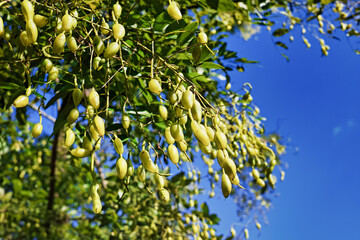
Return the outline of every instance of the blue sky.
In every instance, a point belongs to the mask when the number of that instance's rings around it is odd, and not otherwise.
[[[312,47],[308,50],[303,43],[299,32],[295,31],[293,44],[288,42],[287,37],[282,38],[290,48],[284,53],[291,58],[289,63],[279,54],[279,50],[285,52],[273,44],[270,33],[263,29],[261,33],[253,37],[247,42],[241,39],[239,33],[230,37],[228,47],[237,52],[238,56],[260,61],[258,65],[245,65],[245,73],[232,72],[232,89],[238,89],[246,82],[250,82],[253,87],[254,102],[261,110],[261,115],[268,119],[265,125],[268,132],[278,131],[289,144],[287,153],[282,159],[289,164],[285,181],[278,184],[277,189],[281,196],[273,199],[273,208],[268,214],[269,225],[264,224],[259,235],[254,227],[250,228],[251,239],[281,240],[326,239],[360,239],[360,211],[359,200],[360,196],[357,178],[360,171],[360,158],[358,154],[360,147],[360,81],[360,57],[351,50],[357,43],[349,44],[343,33],[339,33],[340,41],[324,39],[331,47],[328,58],[321,56],[320,45],[316,39],[307,35]],[[236,218],[233,208],[227,203],[228,209],[222,218],[227,217],[218,230],[225,231]],[[209,208],[215,211],[220,210],[226,204]]]

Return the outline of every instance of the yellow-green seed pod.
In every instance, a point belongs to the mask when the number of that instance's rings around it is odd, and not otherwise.
[[[260,231],[261,227],[261,224],[258,222],[256,222],[256,226],[258,230],[259,229]]]
[[[96,89],[92,89],[92,90],[89,95],[89,102],[94,109],[97,110],[100,106],[100,99],[99,94],[94,90]]]
[[[181,117],[182,116],[184,111],[183,112],[183,108],[182,110],[179,106],[176,106],[175,109],[175,116],[177,117]]]
[[[83,148],[89,150],[89,151],[93,151],[93,147],[91,141],[88,137],[84,136],[83,141]]]
[[[27,20],[26,27],[26,31],[28,38],[30,44],[32,44],[36,42],[38,35],[38,30],[36,25],[33,20],[29,20],[28,22]]]
[[[180,10],[179,5],[177,2],[173,1],[171,1],[167,9],[167,11],[170,17],[174,19],[175,20],[180,20],[182,19],[182,15]]]
[[[127,173],[127,164],[126,160],[122,157],[121,157],[117,160],[116,165],[116,171],[118,175],[118,176],[120,179],[124,179],[126,177]]]
[[[13,103],[16,108],[22,108],[26,106],[27,106],[28,102],[29,102],[29,98],[25,95],[21,95],[19,96],[15,99],[14,103]]]
[[[162,176],[158,174],[156,174],[155,177],[155,182],[158,188],[158,189],[162,189],[165,185],[165,178]]]
[[[101,137],[105,135],[105,126],[104,121],[101,117],[97,116],[95,116],[94,121],[95,129],[99,134]]]
[[[167,152],[168,156],[170,159],[174,164],[178,164],[179,160],[179,154],[178,150],[175,145],[171,144],[168,147]]]
[[[130,158],[127,160],[127,168],[128,166],[127,171],[127,176],[132,176],[134,172],[134,167]]]
[[[244,232],[245,239],[249,239],[249,232],[247,228],[246,229],[245,227]]]
[[[173,124],[172,125],[170,129],[171,134],[176,141],[180,141],[184,139],[184,136],[182,128],[180,124],[175,123]]]
[[[37,27],[41,28],[45,26],[48,22],[48,18],[44,16],[37,14],[36,14],[33,19],[33,20],[35,23]]]
[[[96,141],[98,141],[98,140],[100,137],[99,133],[97,132],[94,126],[95,125],[91,125],[89,130],[90,130],[91,137]]]
[[[123,113],[122,120],[122,126],[126,129],[128,129],[130,126],[130,117],[128,115],[124,114]]]
[[[155,94],[159,95],[161,93],[162,89],[161,84],[158,80],[153,78],[154,79],[151,79],[149,83],[149,87],[150,91],[154,93]]]
[[[68,116],[68,124],[72,124],[77,120],[79,116],[79,112],[77,108],[73,108],[70,112]]]
[[[140,165],[137,169],[137,175],[138,177],[141,182],[145,182],[146,178],[146,173],[144,167],[143,169],[143,165]]]
[[[29,0],[24,0],[21,4],[21,10],[24,16],[26,22],[27,21],[32,20],[34,17],[34,8],[32,4]]]
[[[76,18],[78,17],[78,13],[76,9],[72,12],[72,15],[75,17],[72,17],[72,24],[71,29],[74,30],[76,28],[77,24],[77,19]]]
[[[97,194],[93,199],[93,209],[94,213],[98,214],[99,213],[101,212],[102,208],[102,206],[100,198]]]
[[[191,128],[197,140],[203,144],[203,145],[208,146],[210,143],[210,141],[206,132],[202,127],[201,124],[197,123],[196,121],[192,121],[191,124]]]
[[[231,180],[232,184],[237,185],[239,185],[240,181],[238,176],[239,175],[235,174],[235,177]]]
[[[113,30],[113,35],[115,39],[121,40],[125,35],[125,28],[123,27],[124,26],[118,23],[115,23],[112,28]]]
[[[0,37],[3,36],[3,35],[5,32],[3,20],[0,16]]]
[[[88,105],[86,111],[86,115],[88,119],[92,119],[95,113],[95,111],[92,105]]]
[[[48,78],[48,80],[49,82],[54,81],[57,79],[59,74],[58,73],[58,68],[54,66],[53,66],[49,73]]]
[[[119,155],[122,155],[124,153],[124,149],[123,144],[121,139],[120,139],[115,135],[114,143],[114,147],[116,151]]]
[[[265,187],[265,185],[266,185],[264,180],[260,178],[257,178],[256,180],[256,184],[260,186],[261,187]]]
[[[198,45],[197,45],[193,47],[191,52],[192,56],[194,62],[196,63],[200,60],[202,52],[202,47]]]
[[[271,174],[268,176],[269,184],[272,188],[274,188],[277,181],[277,179],[275,175]]]
[[[210,141],[214,141],[215,135],[215,131],[213,130],[214,129],[208,126],[206,126],[206,131]]]
[[[48,73],[52,70],[53,66],[53,63],[47,58],[45,59],[44,60],[42,64],[41,69],[44,73]]]
[[[186,110],[190,109],[193,105],[194,101],[194,95],[190,89],[187,89],[183,95],[182,94],[181,102],[183,106]]]
[[[73,155],[72,156],[79,158],[83,158],[89,156],[91,152],[89,150],[82,148],[78,147],[74,149],[69,152]]]
[[[69,15],[67,9],[66,12],[64,16],[62,18],[62,30],[67,32],[67,31],[71,30],[73,22],[73,18]]]
[[[66,130],[65,135],[65,139],[64,146],[68,147],[72,146],[75,140],[75,134],[72,129],[70,129],[70,128]]]
[[[64,33],[64,32],[60,33],[55,39],[53,45],[53,53],[56,54],[62,53],[64,51],[64,47],[66,42],[66,37]]]
[[[208,38],[206,34],[204,32],[200,32],[197,37],[197,41],[202,44],[206,44],[208,42]]]
[[[77,88],[77,89],[74,90],[72,94],[72,96],[75,107],[77,107],[80,103],[82,99],[82,92],[81,90]]]
[[[105,22],[105,19],[103,19],[101,26],[101,30],[100,28],[101,33],[105,35],[109,33],[109,24]]]
[[[217,159],[220,166],[221,167],[223,167],[223,165],[226,159],[229,157],[226,149],[221,149],[217,150]]]
[[[38,124],[35,124],[32,130],[32,134],[33,138],[35,138],[39,136],[42,132],[43,128],[43,125],[40,123],[36,123]]]
[[[196,100],[195,99],[193,106],[191,108],[191,113],[194,120],[198,122],[201,122],[202,118],[202,111],[201,104]]]
[[[77,50],[78,46],[76,41],[74,37],[70,36],[67,39],[67,45],[71,52],[72,51],[74,54],[76,50]]]
[[[92,198],[99,197],[98,190],[100,187],[98,183],[97,182],[93,182],[90,187],[90,194]]]
[[[205,154],[210,154],[212,151],[212,146],[210,144],[206,146],[199,141],[198,144],[199,147],[201,151]]]
[[[236,166],[234,162],[234,161],[229,158],[226,158],[224,162],[223,163],[223,168],[225,171],[225,172],[229,177],[231,181],[235,178],[236,174]]]
[[[25,96],[26,95],[28,98],[30,96],[32,91],[31,86],[29,86],[26,90]]]
[[[230,231],[231,233],[231,235],[234,239],[236,235],[236,232],[234,228],[232,226]]]
[[[171,134],[171,130],[170,127],[167,127],[165,130],[165,135],[164,133],[165,137],[165,141],[166,140],[168,144],[172,144],[176,141],[175,140]]]
[[[223,195],[226,199],[230,194],[232,189],[232,185],[230,180],[227,174],[223,173],[222,177],[221,186]]]
[[[113,9],[114,15],[116,19],[113,20],[117,20],[120,16],[122,11],[122,8],[118,1],[117,0],[116,4],[113,5]]]
[[[254,168],[253,167],[252,174],[253,178],[256,179],[260,178],[260,174],[258,170]]]
[[[185,140],[184,139],[179,142],[177,142],[177,145],[180,150],[180,151],[185,152],[187,150],[188,146]]]
[[[175,104],[178,100],[178,97],[176,93],[172,91],[169,91],[168,96],[167,96],[169,101],[170,101],[171,104]]]
[[[215,142],[218,148],[221,149],[226,149],[227,145],[227,139],[225,134],[219,129],[217,131],[216,129],[215,136]]]
[[[218,173],[215,173],[214,178],[214,179],[216,182],[219,181],[219,177]]]
[[[101,57],[98,56],[94,58],[93,61],[93,67],[95,70],[99,70],[103,67],[100,65],[101,61]]]
[[[164,188],[163,188],[159,190],[159,195],[160,199],[166,202],[168,202],[170,198],[170,195],[168,191]]]
[[[26,47],[29,45],[30,45],[29,39],[28,38],[27,33],[26,31],[22,31],[20,35],[20,40],[23,46]]]
[[[183,125],[185,125],[187,123],[188,117],[188,116],[184,114],[185,115],[182,115],[179,119],[179,123]]]
[[[168,112],[167,108],[163,105],[160,105],[159,108],[159,112],[161,117],[165,120],[169,119],[168,118]]]
[[[145,169],[153,173],[157,172],[157,170],[156,166],[152,160],[151,160],[149,152],[145,150],[142,150],[140,153],[140,159]]]
[[[59,18],[56,26],[55,31],[56,34],[61,34],[59,33],[63,32],[62,27],[62,23],[60,19]]]
[[[104,58],[107,59],[111,58],[116,55],[120,48],[120,45],[116,42],[112,42],[106,49],[104,53]]]
[[[230,90],[231,88],[231,84],[232,83],[228,82],[225,87],[226,90]]]
[[[105,47],[103,42],[100,36],[96,35],[93,40],[94,49],[95,53],[99,56],[104,51],[104,47]]]

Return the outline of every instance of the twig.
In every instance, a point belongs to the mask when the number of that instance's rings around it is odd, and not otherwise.
[[[55,123],[56,120],[57,119],[52,116],[48,114],[42,110],[40,110],[42,116],[46,117],[48,119],[54,123]],[[29,104],[29,105],[33,110],[38,111],[39,107],[32,103]]]

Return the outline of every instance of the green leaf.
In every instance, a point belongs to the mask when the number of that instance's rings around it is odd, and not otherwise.
[[[235,62],[250,63],[250,64],[259,63],[259,61],[247,60],[247,58],[239,58],[235,60]]]
[[[276,42],[275,43],[275,44],[287,50],[288,49],[287,45],[282,42],[278,41]]]
[[[218,12],[226,12],[235,10],[235,5],[233,1],[231,0],[219,0],[217,11],[218,9]]]
[[[275,30],[272,34],[274,37],[278,37],[282,36],[287,33],[289,32],[289,30],[285,28],[283,28]]]
[[[50,99],[48,103],[45,105],[44,109],[46,109],[55,103],[58,99],[62,98],[64,99],[66,95],[68,95],[71,90],[68,88],[66,89],[64,88],[60,90],[54,97]]]
[[[187,25],[184,29],[185,33],[184,31],[178,38],[177,41],[179,45],[182,45],[187,42],[193,37],[194,37],[194,33],[197,29],[199,24],[200,23],[196,21]]]
[[[156,18],[154,22],[153,27],[154,31],[158,31],[163,32],[165,29],[173,20],[166,11],[165,11],[156,17]]]
[[[209,215],[209,209],[207,204],[205,203],[207,202],[205,202],[201,204],[202,214],[203,212],[204,217],[208,217]]]
[[[199,67],[200,67],[212,69],[224,69],[224,67],[218,64],[211,62],[206,62],[202,63]]]

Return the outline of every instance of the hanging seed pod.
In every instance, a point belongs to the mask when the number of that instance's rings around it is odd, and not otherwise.
[[[228,82],[225,87],[226,90],[230,90],[231,88],[231,84],[232,83]]]
[[[195,99],[193,106],[191,108],[191,113],[194,120],[198,122],[201,122],[202,118],[202,111],[201,104],[196,100]]]
[[[256,222],[256,226],[258,230],[259,229],[260,231],[261,227],[261,224],[258,222]]]
[[[20,39],[21,43],[24,47],[28,47],[26,46],[30,45],[29,39],[28,38],[27,33],[26,31],[22,31],[20,35]]]
[[[56,54],[62,53],[64,51],[64,47],[66,42],[66,38],[64,33],[60,33],[55,39],[54,43],[53,44],[53,53]]]
[[[112,42],[106,49],[104,53],[104,58],[107,59],[111,58],[116,55],[120,48],[120,45],[116,42]]]
[[[229,157],[226,149],[221,149],[217,150],[217,159],[220,166],[221,167],[223,167],[223,165],[226,159]]]
[[[132,176],[134,172],[134,167],[130,158],[127,160],[127,168],[128,166],[127,171],[127,176]]]
[[[178,97],[176,93],[172,91],[169,91],[167,98],[168,98],[171,104],[175,104],[178,100]]]
[[[48,78],[48,80],[49,82],[54,81],[57,79],[59,74],[58,73],[58,68],[54,66],[53,66],[49,73]]]
[[[179,123],[183,125],[185,125],[186,124],[188,119],[187,115],[183,114],[179,119]]]
[[[182,94],[181,102],[183,106],[186,110],[190,109],[193,105],[194,101],[194,95],[190,89],[187,89],[183,95]]]
[[[32,130],[32,134],[33,138],[37,138],[42,132],[43,128],[43,125],[40,123],[36,123],[38,124],[35,124]]]
[[[77,108],[73,108],[70,112],[68,116],[68,124],[72,124],[77,120],[79,116],[79,112]]]
[[[158,188],[160,189],[164,188],[165,184],[165,178],[162,176],[158,174],[156,174],[155,177],[155,182]]]
[[[149,83],[149,87],[150,91],[154,93],[155,94],[159,95],[161,92],[162,91],[161,84],[158,80],[153,78],[154,79],[151,79]]]
[[[232,184],[237,185],[239,185],[240,181],[238,176],[239,175],[235,174],[235,177],[231,180]]]
[[[75,52],[77,49],[78,48],[77,43],[74,37],[70,36],[67,39],[67,45],[71,52],[75,53]]]
[[[5,32],[3,19],[0,17],[0,37],[3,36]]]
[[[264,180],[260,178],[257,178],[256,180],[256,184],[260,186],[261,187],[265,187],[265,185],[266,185]]]
[[[276,176],[272,174],[271,174],[268,176],[269,184],[272,188],[275,188],[275,183],[276,185],[277,180]]]
[[[219,129],[217,129],[215,133],[215,142],[218,148],[221,149],[226,149],[227,145],[227,139],[225,134]]]
[[[170,126],[169,128],[168,126],[165,130],[165,135],[164,133],[165,137],[165,141],[166,140],[168,144],[172,144],[176,141],[175,140],[171,134]]]
[[[72,12],[72,15],[75,17],[72,17],[72,24],[71,29],[74,30],[76,28],[77,24],[77,19],[76,18],[78,17],[78,13],[76,9]]]
[[[140,181],[144,183],[146,179],[146,173],[144,167],[143,169],[143,165],[140,165],[137,169],[137,175]]]
[[[124,149],[122,141],[115,135],[114,143],[114,147],[116,151],[119,155],[122,155],[124,153]]]
[[[171,1],[167,9],[167,11],[170,17],[177,21],[182,19],[182,16],[179,5],[177,2],[173,1]]]
[[[214,141],[215,135],[215,131],[213,130],[214,129],[208,126],[206,126],[206,131],[210,141]]]
[[[206,34],[204,32],[200,32],[197,37],[197,41],[201,44],[206,44],[208,42],[208,38]]]
[[[170,129],[171,134],[176,141],[180,141],[184,139],[184,136],[182,128],[180,124],[175,123],[173,124],[172,125]]]
[[[37,14],[36,14],[33,19],[33,20],[35,23],[37,27],[41,28],[45,26],[48,22],[48,18],[44,16]]]
[[[252,173],[251,173],[253,178],[256,179],[260,178],[260,174],[258,170],[254,168],[253,167]]]
[[[26,21],[33,20],[34,16],[34,8],[32,4],[29,0],[24,0],[21,4],[21,10],[24,16],[25,20]]]
[[[44,73],[48,73],[52,70],[53,66],[53,63],[47,58],[45,59],[44,60],[42,64],[41,69]]]
[[[88,137],[84,136],[83,141],[83,148],[89,150],[89,151],[93,151],[93,147],[91,141]]]
[[[104,121],[101,117],[97,116],[95,116],[94,121],[95,129],[99,134],[102,138],[105,134],[105,128]]]
[[[122,120],[122,126],[126,129],[128,129],[130,126],[130,117],[128,115],[124,114],[123,113]]]
[[[163,105],[160,105],[159,108],[159,112],[161,117],[165,120],[169,119],[168,118],[168,112],[167,108]]]
[[[236,166],[234,162],[234,161],[229,158],[226,158],[224,162],[223,163],[223,168],[225,171],[225,172],[229,177],[231,181],[235,178],[236,174]]]
[[[95,53],[99,56],[104,51],[104,47],[105,47],[103,42],[100,36],[96,35],[93,40],[94,48]]]
[[[91,125],[89,131],[90,129],[90,134],[92,138],[96,141],[98,141],[100,137],[99,133],[97,132],[94,126],[95,125]]]
[[[100,65],[102,59],[98,56],[94,58],[93,61],[93,67],[95,70],[99,70],[103,67]]]
[[[82,91],[79,89],[77,88],[73,91],[72,95],[73,101],[76,108],[81,102],[82,100]]]
[[[72,146],[75,140],[75,135],[72,129],[70,129],[70,128],[66,130],[65,135],[65,139],[64,146],[68,147]]]
[[[90,190],[90,194],[92,198],[99,197],[99,196],[98,192],[97,192],[100,186],[99,185],[97,182],[93,182],[91,185]]]
[[[79,148],[76,148],[70,151],[70,152],[72,155],[73,156],[79,158],[83,158],[89,156],[91,152],[88,150],[83,148],[77,147]]]
[[[222,177],[221,186],[223,195],[226,199],[230,194],[232,189],[232,185],[230,180],[227,174],[223,173]]]
[[[26,31],[29,42],[31,44],[35,43],[37,39],[38,35],[38,30],[36,25],[32,19],[28,21],[27,20],[26,27]]]
[[[101,33],[105,35],[109,33],[109,24],[105,22],[105,19],[102,19],[101,30],[100,28]]]
[[[210,144],[207,146],[206,146],[199,141],[198,144],[199,147],[201,151],[205,154],[210,154],[212,151],[212,146]]]
[[[125,35],[125,28],[123,27],[124,26],[118,23],[115,23],[112,28],[113,30],[113,35],[115,39],[121,40]]]
[[[86,116],[88,119],[92,119],[95,113],[95,111],[93,107],[94,106],[88,105],[86,111]]]
[[[199,62],[199,61],[201,57],[202,51],[202,47],[198,45],[197,45],[193,47],[191,52],[193,60],[195,63]]]
[[[100,198],[97,194],[93,199],[93,209],[94,213],[98,214],[99,213],[101,212],[102,208],[102,206]]]
[[[62,18],[62,30],[68,32],[70,30],[71,30],[73,22],[73,18],[68,14],[68,10],[66,10],[65,14]]]
[[[178,106],[176,106],[175,109],[175,116],[177,117],[181,117],[183,114],[183,110]]]
[[[149,152],[145,150],[142,150],[140,153],[140,159],[142,163],[146,170],[153,173],[157,172],[157,170],[156,166],[152,160],[151,160]]]
[[[249,239],[249,232],[247,228],[246,229],[245,227],[244,232],[245,239]]]
[[[191,128],[197,140],[203,144],[203,145],[208,146],[210,143],[210,141],[207,135],[206,130],[203,129],[201,124],[197,123],[196,121],[192,121],[191,124]]]
[[[126,177],[127,173],[127,164],[126,160],[122,157],[121,157],[117,160],[116,165],[116,171],[118,175],[118,176],[120,179],[124,179]]]
[[[166,202],[168,202],[170,198],[170,195],[168,191],[164,188],[163,188],[159,190],[159,195],[160,199]]]
[[[171,144],[168,147],[167,152],[168,156],[170,159],[175,165],[178,164],[179,160],[179,154],[178,150],[175,145]]]
[[[235,238],[236,234],[236,232],[234,228],[232,227],[231,226],[231,230],[230,230],[232,238]]]
[[[114,20],[116,20],[120,17],[122,10],[122,8],[118,1],[117,0],[116,4],[113,5],[113,10],[115,18]]]
[[[62,27],[62,22],[59,18],[56,26],[55,31],[56,34],[61,34],[59,33],[63,32]]]
[[[22,108],[26,106],[27,106],[27,105],[29,101],[28,97],[25,95],[21,95],[19,96],[15,99],[14,103],[13,103],[16,108]]]
[[[94,109],[97,110],[100,106],[100,99],[99,95],[95,90],[94,88],[93,88],[89,95],[89,102]]]
[[[184,139],[179,142],[177,142],[177,145],[180,150],[180,151],[185,152],[187,150],[188,146],[185,140]]]

